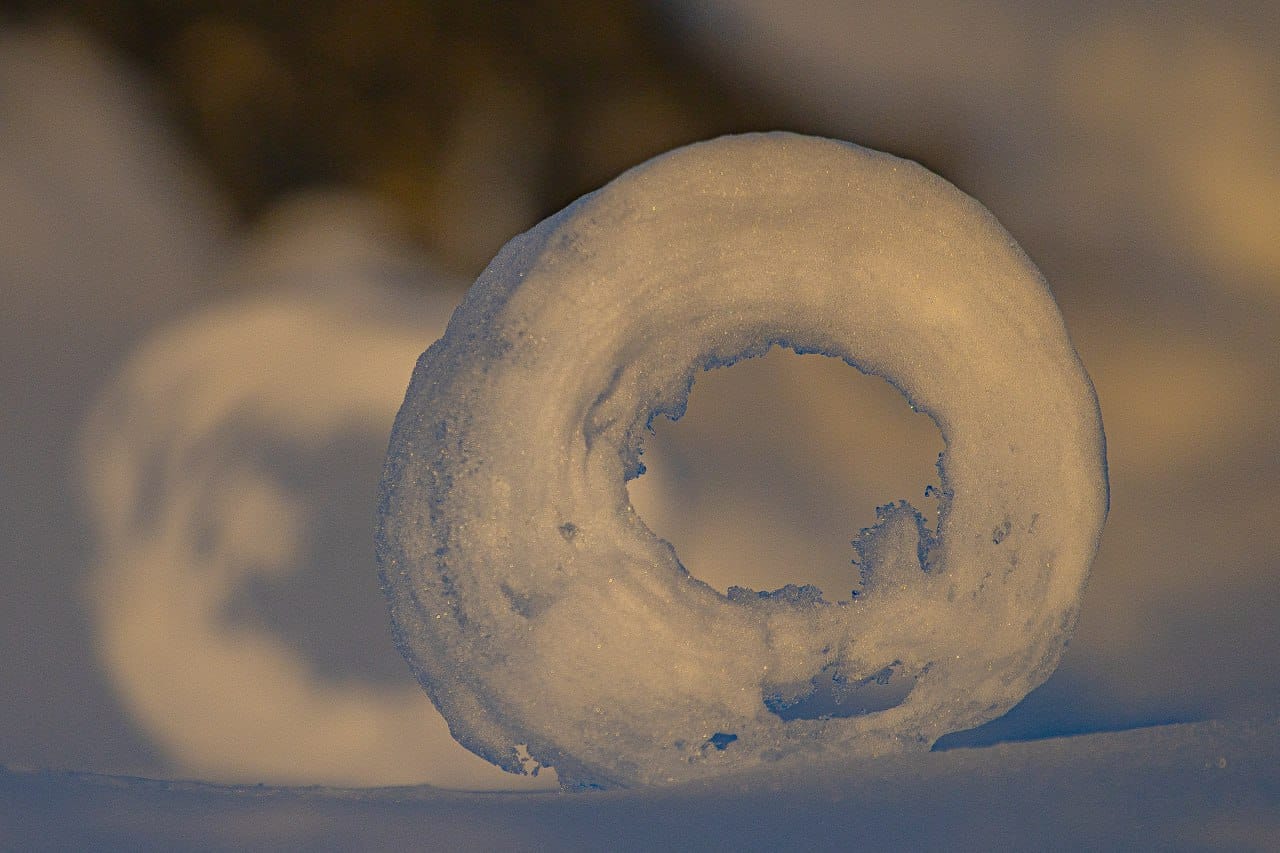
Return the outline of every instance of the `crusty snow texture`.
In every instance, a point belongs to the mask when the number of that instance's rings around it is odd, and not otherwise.
[[[1108,505],[1103,438],[1096,398],[1042,277],[1014,241],[981,205],[914,163],[845,143],[784,133],[727,137],[678,149],[633,169],[508,243],[477,281],[441,339],[421,357],[393,433],[380,496],[379,556],[400,646],[463,745],[512,771],[552,764],[567,788],[659,785],[825,754],[857,758],[930,747],[939,736],[999,717],[1054,670],[1070,633]],[[639,474],[642,437],[656,415],[679,416],[698,372],[765,352],[774,344],[829,355],[889,380],[936,421],[946,442],[937,529],[904,501],[882,509],[879,524],[858,536],[848,589],[714,590],[685,572],[671,546],[651,533],[630,507],[625,482]],[[812,718],[787,714],[821,685],[846,701]],[[864,686],[898,686],[890,701],[859,699]]]

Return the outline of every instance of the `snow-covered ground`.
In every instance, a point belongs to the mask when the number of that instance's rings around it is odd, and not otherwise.
[[[468,794],[421,788],[347,790],[218,786],[70,774],[0,772],[0,817],[15,848],[248,849],[579,850],[1081,850],[1274,850],[1280,837],[1280,725],[1212,722],[1008,744],[848,766],[819,766],[789,775],[746,776],[662,789],[589,794]]]

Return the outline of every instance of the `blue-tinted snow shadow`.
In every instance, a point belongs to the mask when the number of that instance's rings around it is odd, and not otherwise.
[[[1098,701],[1099,697],[1091,695],[1087,681],[1067,670],[1060,670],[1004,715],[976,728],[945,735],[934,744],[933,751],[938,752],[961,748],[987,747],[1006,742],[1019,742],[1096,733],[1124,731],[1155,726],[1194,722],[1206,719],[1208,715],[1193,708],[1156,707],[1151,703],[1122,706]]]

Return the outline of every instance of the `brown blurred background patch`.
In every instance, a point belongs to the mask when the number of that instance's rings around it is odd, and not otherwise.
[[[674,35],[662,13],[651,4],[550,1],[500,3],[324,0],[320,2],[35,2],[12,4],[12,18],[30,21],[53,15],[84,27],[146,69],[159,88],[165,106],[242,217],[253,218],[286,192],[317,185],[346,185],[374,193],[394,203],[405,228],[453,271],[474,276],[506,239],[628,168],[658,153],[691,141],[769,124],[769,106],[726,82]]]

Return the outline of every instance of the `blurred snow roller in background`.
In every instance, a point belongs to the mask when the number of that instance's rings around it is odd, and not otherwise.
[[[430,271],[388,241],[376,212],[359,199],[339,197],[298,200],[269,222],[230,278],[241,291],[269,281],[270,289],[200,311],[160,330],[141,343],[101,393],[85,425],[82,450],[87,502],[97,528],[100,562],[92,581],[101,652],[123,703],[183,772],[206,780],[383,785],[425,782],[455,788],[531,787],[555,783],[506,775],[460,747],[394,651],[372,557],[372,499],[390,425],[416,356],[442,332],[457,291],[418,295],[403,285],[432,284]]]

